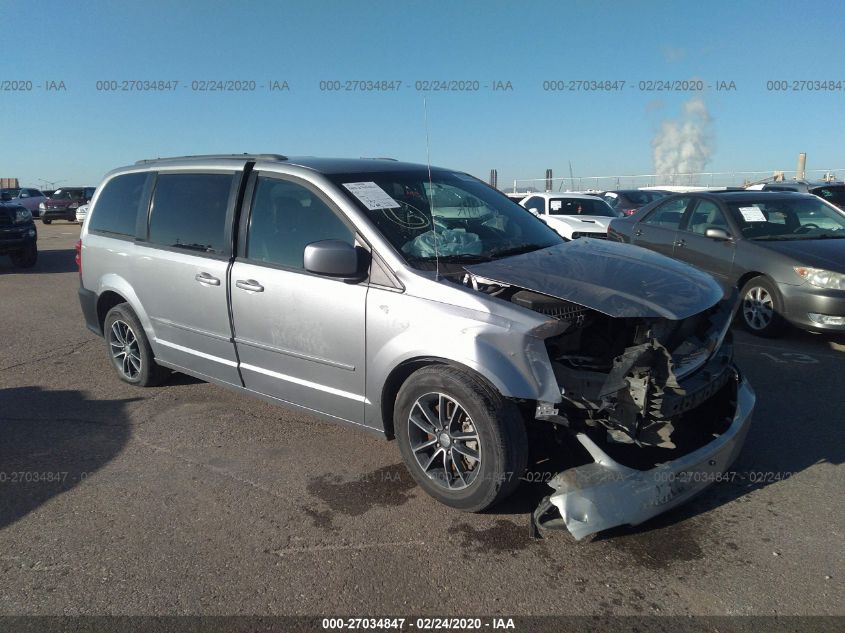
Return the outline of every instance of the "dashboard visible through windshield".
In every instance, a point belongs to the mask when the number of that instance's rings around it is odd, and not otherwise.
[[[356,205],[363,209],[376,227],[406,259],[414,267],[425,269],[432,268],[435,261],[461,263],[481,262],[548,247],[563,242],[562,238],[523,208],[499,192],[473,177],[461,173],[435,170],[430,179],[427,171],[412,171],[333,175],[332,179]]]

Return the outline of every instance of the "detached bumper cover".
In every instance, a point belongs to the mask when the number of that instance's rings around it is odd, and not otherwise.
[[[567,528],[576,539],[621,525],[637,525],[685,502],[719,478],[733,463],[741,450],[750,425],[752,412],[756,398],[752,389],[743,377],[737,383],[736,408],[732,423],[724,433],[706,445],[688,454],[647,471],[632,469],[613,460],[588,437],[579,433],[576,437],[596,462],[563,471],[554,476],[548,484],[557,491],[543,500],[533,515],[537,524],[545,528]],[[559,517],[548,519],[547,514],[559,511]]]

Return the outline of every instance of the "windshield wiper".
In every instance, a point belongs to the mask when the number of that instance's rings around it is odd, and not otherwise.
[[[435,260],[447,263],[475,263],[492,261],[489,255],[466,253],[458,254],[441,255],[437,257],[433,256],[425,257],[418,257],[410,256],[409,259],[418,262],[435,262]]]
[[[547,248],[552,245],[526,244],[509,248],[492,250],[489,254],[491,258],[501,258],[531,252],[542,249]]]

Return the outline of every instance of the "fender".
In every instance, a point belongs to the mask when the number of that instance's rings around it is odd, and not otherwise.
[[[156,352],[156,342],[155,333],[150,319],[132,287],[126,279],[114,273],[108,273],[99,278],[96,293],[98,301],[104,292],[111,291],[116,293],[123,297],[135,313],[138,318],[153,349],[154,353]]]

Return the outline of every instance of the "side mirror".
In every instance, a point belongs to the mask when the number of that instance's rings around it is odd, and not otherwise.
[[[731,239],[731,236],[724,229],[718,228],[708,228],[705,233],[706,237],[719,241],[726,241]]]
[[[306,245],[304,252],[304,266],[307,271],[317,274],[349,281],[361,280],[364,276],[361,250],[349,243],[341,240],[322,240]]]

